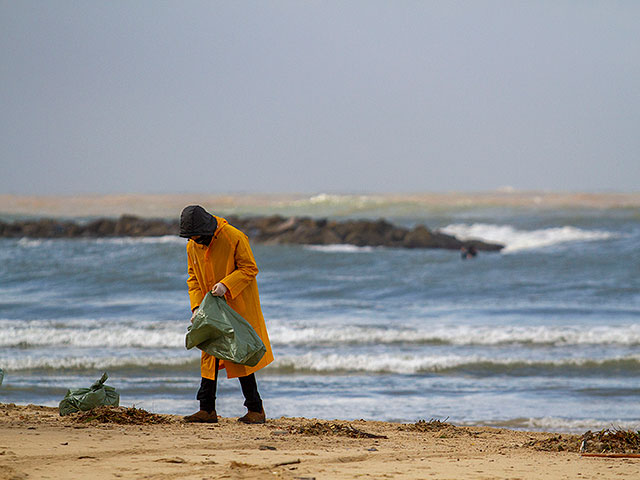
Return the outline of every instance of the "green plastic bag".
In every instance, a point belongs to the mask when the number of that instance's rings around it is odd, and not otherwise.
[[[113,387],[103,385],[109,376],[105,372],[100,379],[94,383],[88,388],[84,388],[69,390],[59,405],[59,411],[61,416],[66,415],[80,411],[86,411],[99,406],[119,406],[119,395]]]
[[[256,366],[266,352],[265,345],[250,324],[229,306],[223,298],[207,293],[193,319],[193,323],[189,326],[185,341],[186,348],[191,350],[194,346],[219,359],[230,361],[234,363],[250,366]]]

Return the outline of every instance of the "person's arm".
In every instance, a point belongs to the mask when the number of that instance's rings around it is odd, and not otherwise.
[[[246,235],[242,234],[236,246],[234,257],[236,269],[220,281],[228,288],[227,294],[232,299],[239,295],[246,286],[253,281],[258,273],[258,269],[250,247],[248,239]]]
[[[188,277],[187,281],[188,289],[192,313],[197,309],[204,298],[194,270],[191,258],[187,253],[188,263]]]

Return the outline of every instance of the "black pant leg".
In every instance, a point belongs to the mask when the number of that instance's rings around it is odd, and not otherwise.
[[[215,411],[215,405],[217,389],[217,382],[220,360],[216,358],[215,361],[215,370],[216,374],[214,380],[209,379],[202,377],[201,380],[201,384],[196,397],[200,404],[200,409],[210,413]]]
[[[215,406],[217,386],[217,381],[208,379],[203,377],[201,380],[201,384],[196,397],[200,404],[200,410],[211,412],[215,410]]]
[[[245,398],[244,406],[250,411],[255,412],[262,412],[263,408],[262,401],[258,391],[255,374],[251,374],[244,377],[239,377],[240,385],[241,383],[242,392]]]

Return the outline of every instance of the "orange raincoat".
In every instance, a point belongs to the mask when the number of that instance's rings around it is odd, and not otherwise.
[[[246,366],[227,361],[220,361],[220,368],[226,368],[228,378],[232,378],[246,376],[263,368],[273,361],[273,355],[265,323],[260,306],[256,277],[258,270],[246,235],[228,223],[224,218],[216,217],[217,227],[212,240],[208,246],[201,245],[190,239],[187,244],[188,272],[187,282],[192,311],[199,306],[206,293],[219,281],[229,289],[225,295],[226,302],[251,325],[262,340],[266,348],[266,353],[258,364],[253,367]],[[212,380],[216,378],[215,358],[202,351],[201,362],[201,376]]]

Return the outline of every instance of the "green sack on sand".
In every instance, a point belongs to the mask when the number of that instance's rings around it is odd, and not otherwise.
[[[59,405],[59,411],[61,416],[66,415],[80,411],[86,411],[99,406],[119,406],[119,395],[113,387],[103,385],[109,376],[105,372],[101,378],[88,388],[81,388],[67,391],[67,393]]]
[[[266,353],[264,344],[251,325],[228,305],[223,298],[207,293],[193,319],[193,323],[189,326],[185,341],[187,350],[196,347],[217,358],[248,366],[255,366]]]

